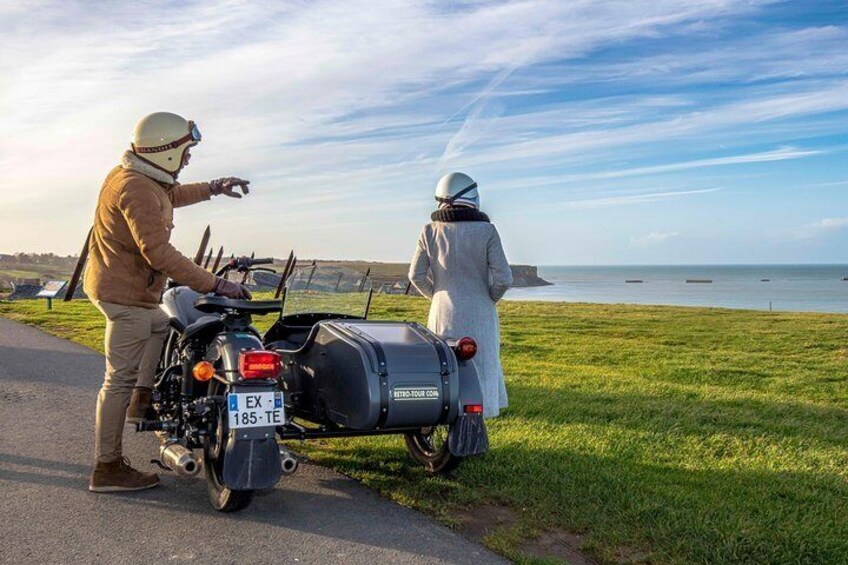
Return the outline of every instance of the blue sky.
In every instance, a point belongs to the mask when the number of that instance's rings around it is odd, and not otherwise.
[[[483,207],[495,220],[512,261],[542,264],[848,262],[848,6],[842,1],[635,1],[421,2],[347,0],[330,2],[134,2],[117,11],[112,3],[84,2],[0,3],[0,167],[7,185],[0,214],[0,249],[76,253],[89,224],[101,181],[126,147],[136,119],[153,110],[175,111],[197,121],[205,135],[181,181],[203,180],[231,174],[250,178],[255,191],[244,201],[218,201],[178,211],[174,243],[191,252],[206,222],[213,224],[213,241],[237,252],[283,255],[293,246],[301,257],[407,260],[433,205],[432,191],[440,174],[458,169],[474,176],[481,186]]]

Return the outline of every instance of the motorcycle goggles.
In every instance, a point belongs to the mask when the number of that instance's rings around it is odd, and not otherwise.
[[[441,203],[453,204],[457,200],[461,198],[464,195],[477,188],[477,183],[475,182],[470,185],[451,197],[447,198],[436,197],[436,200]]]
[[[202,137],[199,129],[193,121],[188,121],[189,133],[184,136],[170,143],[153,147],[137,147],[133,145],[134,152],[141,154],[148,153],[156,153],[166,151],[177,148],[187,142],[192,142],[191,145],[195,145],[201,141]]]

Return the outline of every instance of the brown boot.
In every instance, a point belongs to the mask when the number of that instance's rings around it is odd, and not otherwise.
[[[157,473],[145,473],[132,468],[129,461],[125,456],[115,461],[103,463],[98,461],[93,471],[90,480],[89,490],[93,492],[118,492],[135,491],[153,488],[159,484],[159,479]]]
[[[144,387],[133,387],[131,399],[126,414],[126,423],[137,423],[143,420],[147,419],[147,415],[151,405],[151,401],[152,389]]]

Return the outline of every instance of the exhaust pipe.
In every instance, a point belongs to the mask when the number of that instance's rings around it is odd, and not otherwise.
[[[290,475],[294,473],[297,469],[299,464],[298,460],[288,451],[284,449],[280,450],[281,459],[282,471],[284,475]]]
[[[195,476],[200,472],[201,466],[195,458],[192,452],[184,446],[175,442],[163,445],[160,449],[160,459],[164,465],[179,475],[186,477],[191,477]]]

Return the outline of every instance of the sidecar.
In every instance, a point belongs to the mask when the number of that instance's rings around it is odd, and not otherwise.
[[[444,340],[416,322],[374,321],[367,319],[373,291],[367,277],[347,274],[331,268],[311,266],[294,272],[284,286],[282,315],[263,336],[264,347],[280,354],[287,409],[294,419],[277,431],[283,440],[387,434],[404,434],[411,455],[431,472],[445,472],[457,466],[463,458],[484,453],[489,446],[482,414],[482,395],[473,358],[477,345],[469,338]]]

